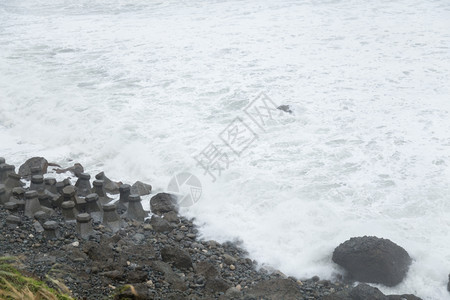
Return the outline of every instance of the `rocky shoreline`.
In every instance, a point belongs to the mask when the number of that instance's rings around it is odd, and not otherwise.
[[[150,218],[141,219],[136,212],[130,213],[130,203],[121,198],[116,204],[119,209],[121,201],[125,204],[124,210],[117,209],[121,214],[120,227],[116,230],[108,224],[92,217],[96,212],[86,205],[86,200],[96,202],[99,197],[90,196],[95,187],[84,191],[84,196],[78,196],[78,191],[83,190],[83,184],[73,185],[68,180],[57,189],[56,180],[52,181],[55,189],[42,185],[37,187],[40,209],[31,215],[23,202],[11,201],[15,195],[4,178],[14,178],[15,167],[8,167],[2,159],[0,166],[0,188],[9,193],[11,197],[0,202],[0,256],[12,256],[17,258],[19,268],[77,299],[252,299],[420,299],[413,295],[384,295],[377,289],[364,284],[356,286],[342,278],[338,278],[333,282],[315,277],[308,279],[288,277],[278,271],[257,268],[257,263],[247,257],[247,253],[236,244],[229,242],[221,244],[215,241],[199,240],[195,220],[189,220],[178,214],[177,206],[169,194],[160,193],[152,197]],[[76,192],[70,195],[74,200],[78,215],[89,213],[86,223],[81,217],[76,221],[68,217],[67,212],[68,189]],[[28,168],[30,174],[19,176],[29,180],[33,168],[36,177],[47,172],[47,168],[33,166]],[[23,187],[17,187],[29,196],[23,201],[31,201],[32,193]],[[77,177],[87,179],[86,175],[78,170]],[[122,187],[121,192],[130,189]]]

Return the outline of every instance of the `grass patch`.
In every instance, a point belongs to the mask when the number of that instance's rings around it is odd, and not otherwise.
[[[32,300],[74,300],[70,296],[60,293],[53,289],[48,287],[44,282],[24,275],[12,265],[18,260],[13,257],[0,257],[0,299],[15,300],[15,299]]]

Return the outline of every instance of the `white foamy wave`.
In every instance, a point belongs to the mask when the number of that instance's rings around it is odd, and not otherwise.
[[[450,124],[448,99],[450,82],[449,49],[450,5],[445,1],[408,1],[365,3],[353,1],[166,1],[159,3],[144,1],[21,1],[3,0],[0,7],[0,153],[17,166],[31,156],[41,155],[66,167],[80,161],[92,175],[103,169],[110,178],[130,183],[139,180],[151,183],[157,191],[163,191],[176,172],[189,171],[201,178],[203,189],[202,200],[183,212],[198,219],[203,237],[219,240],[240,239],[251,257],[300,278],[315,275],[328,278],[341,271],[330,261],[333,248],[354,235],[374,235],[391,239],[406,249],[414,260],[406,280],[395,288],[380,287],[383,291],[393,293],[414,293],[426,299],[450,298],[445,286],[450,267],[449,233]],[[219,135],[235,117],[241,117],[258,135],[258,139],[212,182],[193,158],[212,142],[220,143]],[[243,113],[243,108],[263,90],[278,104],[290,104],[295,114],[284,114],[261,130]]]

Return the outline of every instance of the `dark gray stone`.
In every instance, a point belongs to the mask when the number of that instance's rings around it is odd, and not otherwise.
[[[177,213],[179,208],[175,196],[167,193],[158,193],[158,194],[152,197],[150,201],[151,212],[156,214],[161,215],[168,212],[173,211]]]
[[[156,215],[152,215],[150,222],[150,223],[155,231],[158,232],[169,232],[173,229],[168,221],[167,221],[160,217]]]
[[[297,283],[289,279],[276,278],[263,281],[259,282],[252,287],[247,290],[247,294],[253,295],[257,299],[264,299],[277,300],[281,299],[286,300],[292,300],[303,299],[303,294],[300,288]]]
[[[39,174],[43,174],[47,173],[48,166],[48,162],[45,158],[41,157],[34,157],[29,159],[26,162],[20,166],[18,173],[23,177],[27,177],[31,175],[31,171],[32,167],[39,168]]]
[[[152,187],[150,184],[147,184],[140,181],[136,181],[131,187],[131,194],[137,194],[141,196],[148,195],[151,193]]]
[[[208,261],[201,261],[196,264],[196,273],[204,277],[206,282],[205,287],[206,291],[214,293],[219,292],[223,292],[227,291],[230,287],[230,285],[220,277],[220,273],[216,266],[212,263]]]
[[[172,211],[168,212],[163,215],[164,219],[171,223],[175,223],[176,224],[180,223],[180,220],[176,212]]]
[[[14,228],[20,225],[21,224],[21,220],[20,217],[12,215],[9,215],[6,219],[6,225],[10,228]]]
[[[290,106],[288,105],[281,105],[277,107],[277,109],[288,113],[292,113],[292,110],[290,110]]]
[[[394,286],[401,282],[406,275],[411,261],[411,259],[407,252],[401,247],[389,240],[375,237],[363,236],[365,237],[354,237],[338,246],[334,251],[332,260],[343,267],[348,273],[348,275],[351,279],[362,282],[379,283],[389,286]]]
[[[188,269],[192,267],[193,267],[192,262],[192,260],[189,254],[185,251],[180,248],[171,246],[167,246],[162,249],[161,250],[161,254],[162,260],[166,262],[170,262],[176,267],[180,269]]]
[[[210,292],[214,293],[219,292],[226,292],[230,287],[230,285],[223,279],[219,277],[217,277],[212,279],[206,280],[205,289]]]
[[[55,169],[55,172],[59,174],[67,172],[71,172],[73,174],[77,177],[79,177],[84,171],[84,170],[83,166],[79,163],[75,163],[72,167],[70,167],[62,169]]]
[[[366,284],[359,284],[359,285],[353,288],[349,293],[352,300],[365,300],[369,299],[374,300],[388,300],[388,297],[383,294],[378,288],[372,287]]]
[[[196,264],[196,270],[197,274],[204,276],[207,280],[210,279],[212,279],[218,276],[219,276],[219,271],[216,266],[212,263],[208,261],[201,261]]]

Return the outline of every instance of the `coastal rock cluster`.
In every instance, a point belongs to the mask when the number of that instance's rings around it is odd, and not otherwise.
[[[19,168],[23,173],[16,174],[14,166],[6,164],[5,159],[0,158],[0,256],[14,256],[20,261],[19,267],[29,273],[46,281],[50,285],[72,295],[75,299],[104,299],[110,297],[117,299],[337,299],[420,299],[412,295],[384,295],[377,289],[364,284],[353,286],[352,281],[337,277],[335,281],[321,280],[317,276],[302,280],[284,275],[280,271],[258,268],[257,263],[248,258],[246,252],[240,248],[238,242],[219,243],[215,241],[200,240],[194,221],[179,215],[176,197],[167,193],[154,194],[150,200],[151,213],[143,210],[140,197],[151,192],[151,186],[141,182],[131,185],[112,181],[102,172],[92,180],[79,163],[67,169],[57,169],[72,173],[78,180],[73,186],[68,178],[59,182],[47,174],[49,163],[43,158],[32,158]],[[336,251],[336,262],[340,261],[341,245]],[[358,249],[356,242],[351,240],[351,249]],[[120,198],[114,202],[111,197],[116,192]],[[364,244],[369,243],[373,238],[364,238]],[[25,188],[25,181],[30,181],[30,186]],[[350,264],[347,271],[354,273]]]

